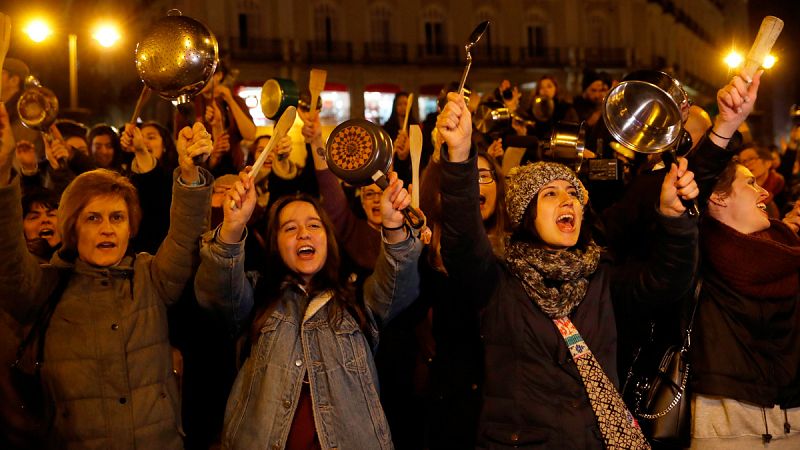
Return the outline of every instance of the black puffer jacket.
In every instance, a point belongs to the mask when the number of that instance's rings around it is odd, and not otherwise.
[[[463,307],[484,308],[481,317],[481,332],[485,347],[485,380],[477,443],[478,448],[524,447],[573,448],[602,448],[604,444],[580,376],[564,341],[551,320],[530,300],[519,281],[493,253],[482,226],[479,207],[476,159],[474,155],[464,163],[450,163],[443,150],[442,208],[443,224],[442,251],[446,267],[454,282],[473,292],[478,304]],[[659,238],[649,262],[630,268],[615,268],[605,256],[591,279],[585,298],[572,314],[571,319],[612,381],[617,383],[616,362],[617,332],[612,302],[665,301],[679,298],[689,288],[697,253],[697,229],[695,221],[687,217],[670,218],[659,216]]]

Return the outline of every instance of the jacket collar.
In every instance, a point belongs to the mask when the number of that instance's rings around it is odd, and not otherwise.
[[[131,255],[127,255],[116,265],[108,267],[100,267],[89,264],[77,257],[73,259],[59,251],[54,254],[49,263],[57,269],[68,269],[80,274],[96,277],[108,277],[131,278],[133,271],[133,263],[135,258]]]

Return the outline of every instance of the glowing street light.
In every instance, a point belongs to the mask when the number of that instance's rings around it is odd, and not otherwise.
[[[69,67],[70,95],[70,109],[78,109],[78,92],[77,69],[77,34],[68,32]],[[120,35],[115,26],[108,24],[103,24],[94,31],[93,38],[102,46],[108,48],[114,45],[120,39]],[[43,41],[53,33],[46,21],[39,19],[34,19],[23,30],[34,42],[39,43]]]
[[[105,24],[98,27],[93,34],[93,38],[103,47],[108,48],[114,45],[121,37],[115,26],[109,24]]]
[[[730,69],[734,69],[738,67],[743,63],[744,59],[742,55],[734,50],[732,50],[723,60]]]
[[[765,69],[769,69],[773,67],[777,60],[776,56],[771,55],[767,55],[764,59],[762,66]]]
[[[33,41],[38,43],[43,41],[52,34],[52,31],[48,24],[43,20],[38,19],[30,22],[23,30]]]

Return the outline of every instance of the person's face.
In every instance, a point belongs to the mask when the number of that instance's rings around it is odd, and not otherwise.
[[[480,202],[480,209],[482,220],[485,221],[492,217],[496,210],[497,196],[497,190],[496,175],[493,171],[488,161],[481,157],[478,158],[479,180]]]
[[[750,148],[740,152],[739,157],[740,162],[749,169],[752,174],[757,179],[761,179],[767,175],[771,167],[771,160],[766,161],[761,159],[757,152],[754,149]]]
[[[545,248],[553,250],[564,249],[576,245],[580,232],[583,214],[583,208],[578,197],[578,192],[573,185],[565,180],[554,180],[543,187],[537,194],[537,206],[535,224],[535,228]]]
[[[600,80],[596,80],[588,86],[584,93],[584,97],[588,100],[596,105],[601,105],[609,89],[607,85]]]
[[[369,223],[372,227],[380,227],[382,220],[380,205],[382,190],[377,185],[373,184],[361,189],[361,203]]]
[[[287,268],[296,273],[307,283],[324,266],[327,256],[327,237],[324,225],[318,213],[312,204],[302,201],[294,201],[285,206],[281,211],[279,217],[279,227],[277,239],[280,256]]]
[[[122,197],[110,195],[93,197],[86,205],[80,213],[76,223],[78,255],[84,262],[101,267],[106,267],[118,264],[125,255],[130,237],[130,228],[128,206]]]
[[[65,139],[65,143],[71,154],[75,151],[80,152],[89,157],[89,152],[87,143],[85,139],[77,136],[73,136]]]
[[[715,203],[720,207],[710,208],[710,214],[715,218],[743,234],[749,234],[769,228],[770,224],[766,206],[764,202],[768,196],[767,191],[758,185],[755,177],[750,170],[742,165],[738,165],[730,194],[722,198],[718,198],[716,193],[712,195],[711,201]]]
[[[114,155],[114,149],[112,143],[111,136],[107,135],[97,135],[92,142],[92,151],[95,162],[100,168],[107,168],[111,166]]]
[[[145,145],[155,159],[160,160],[164,151],[164,147],[162,138],[157,128],[150,126],[144,126],[141,130]]]
[[[406,96],[399,96],[396,103],[396,113],[399,118],[404,118],[406,110],[408,103],[408,97]]]
[[[551,99],[555,97],[556,93],[556,87],[552,80],[548,79],[545,79],[540,82],[539,87],[539,95],[546,97]]]
[[[23,217],[23,228],[25,239],[29,241],[38,238],[45,239],[50,247],[54,247],[60,243],[61,239],[58,230],[57,210],[49,208],[39,203],[34,203],[27,214]]]
[[[271,138],[260,138],[255,148],[254,161],[258,159],[261,154],[268,144]],[[274,154],[271,152],[266,158],[261,170],[264,171],[270,172],[273,164]]]

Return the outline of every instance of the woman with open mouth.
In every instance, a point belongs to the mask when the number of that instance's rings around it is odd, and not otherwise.
[[[795,213],[781,220],[770,219],[767,210],[768,192],[757,183],[755,175],[740,162],[732,160],[720,176],[707,202],[707,211],[700,224],[701,261],[700,274],[702,284],[699,292],[690,363],[692,367],[692,449],[800,448],[800,397],[798,386],[800,371],[800,240],[797,233],[800,220]]]
[[[559,163],[539,162],[512,170],[505,197],[512,232],[501,258],[494,255],[480,215],[479,167],[471,143],[472,120],[462,97],[451,93],[436,126],[447,145],[442,150],[442,256],[449,276],[473,294],[474,307],[481,310],[481,330],[485,359],[485,380],[476,448],[512,448],[540,446],[551,448],[650,448],[617,391],[615,302],[668,302],[686,292],[693,276],[697,251],[697,221],[687,216],[681,200],[695,198],[699,191],[685,160],[671,167],[662,184],[655,240],[661,242],[646,263],[624,269],[613,266],[606,254],[591,238],[586,221],[587,194],[574,172]]]
[[[247,223],[255,207],[257,195],[251,179],[243,172],[223,203],[224,219],[221,225],[203,237],[200,268],[196,277],[195,288],[200,305],[220,310],[235,327],[249,329],[245,353],[249,355],[240,370],[229,397],[225,417],[222,442],[224,448],[239,449],[264,448],[310,449],[316,448],[393,449],[390,433],[379,398],[373,355],[377,341],[378,325],[385,324],[416,299],[419,289],[417,265],[421,244],[408,230],[400,211],[410,204],[410,196],[395,173],[389,173],[389,186],[381,193],[379,207],[381,218],[381,248],[372,274],[363,285],[363,301],[357,297],[346,273],[340,270],[340,256],[331,221],[315,199],[303,194],[282,197],[271,207],[267,230],[267,261],[255,288],[244,274],[244,243]]]
[[[0,103],[0,208],[4,213],[0,215],[0,307],[25,325],[41,317],[45,326],[36,329],[35,341],[22,349],[24,358],[18,370],[40,374],[45,404],[47,434],[42,433],[50,448],[132,448],[183,449],[179,395],[172,365],[172,354],[168,339],[167,307],[177,301],[193,272],[201,233],[207,229],[207,212],[212,180],[210,173],[195,166],[192,157],[211,153],[211,139],[200,124],[182,130],[179,138],[180,167],[174,173],[171,229],[156,255],[129,252],[129,240],[136,234],[142,214],[137,193],[128,179],[115,172],[103,169],[86,172],[76,177],[62,195],[58,211],[58,229],[63,246],[45,266],[28,252],[23,234],[19,175],[11,171],[14,148],[7,113]],[[42,405],[24,404],[19,406],[33,409]]]

